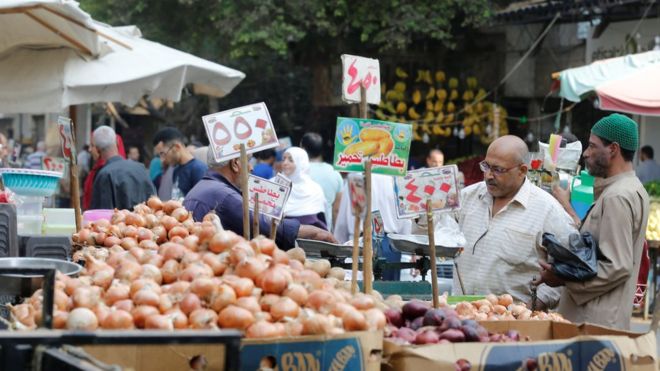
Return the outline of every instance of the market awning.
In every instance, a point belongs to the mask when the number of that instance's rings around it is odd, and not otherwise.
[[[650,51],[648,52],[628,55],[621,57],[598,61],[585,66],[565,70],[559,73],[560,87],[559,95],[567,100],[578,102],[586,97],[595,94],[598,99],[599,108],[604,110],[624,112],[635,114],[660,116],[660,55],[660,51]]]

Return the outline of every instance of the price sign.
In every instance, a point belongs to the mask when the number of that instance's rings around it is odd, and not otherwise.
[[[77,157],[72,132],[72,124],[71,119],[66,117],[60,116],[58,118],[58,131],[62,148],[62,151],[64,158],[68,159],[74,163],[75,163]]]
[[[356,210],[358,215],[364,216],[366,209],[366,194],[364,174],[360,173],[353,173],[348,175],[347,179],[349,191],[349,198],[351,206],[351,212],[356,216]]]
[[[289,196],[291,190],[290,186],[284,185],[251,175],[250,174],[248,180],[249,202],[250,210],[254,210],[255,194],[259,194],[259,213],[278,219],[281,219],[283,214],[284,206]]]
[[[240,144],[245,144],[247,154],[252,153],[279,146],[277,137],[266,105],[263,102],[208,115],[202,118],[209,141],[209,147],[213,152],[215,158],[218,162],[232,159],[240,156]]]
[[[395,191],[397,199],[397,213],[399,218],[408,218],[417,216],[426,211],[426,203],[427,199],[431,198],[431,206],[433,211],[449,211],[459,208],[458,169],[456,165],[450,165],[441,167],[408,171],[407,176],[395,178]]]
[[[42,169],[45,170],[59,172],[63,173],[66,169],[67,161],[66,159],[60,157],[56,157],[44,156],[42,159]]]
[[[367,102],[371,104],[380,104],[381,96],[379,60],[344,54],[341,56],[342,62],[342,99],[347,102],[354,103],[359,103],[361,99],[360,86],[365,85]]]
[[[379,210],[376,210],[372,211],[372,228],[374,236],[381,238],[383,238],[385,235],[384,223],[381,214]]]
[[[333,164],[335,169],[339,171],[352,171],[363,172],[366,159],[370,157],[372,161],[372,172],[390,175],[404,175],[407,171],[412,131],[412,125],[375,120],[338,117],[337,123],[334,158]]]

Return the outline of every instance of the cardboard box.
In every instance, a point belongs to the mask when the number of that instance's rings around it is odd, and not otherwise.
[[[282,370],[354,370],[375,371],[380,370],[383,345],[383,331],[377,332],[355,332],[331,336],[304,336],[278,339],[274,342],[273,340],[243,339],[241,343],[241,352],[240,356],[241,370],[250,371],[260,370],[260,364],[262,360],[270,362],[273,369]]]
[[[654,333],[640,334],[610,329],[593,325],[580,325],[547,321],[486,321],[481,323],[489,332],[504,332],[508,330],[517,330],[524,336],[529,336],[532,341],[513,343],[460,343],[437,345],[413,346],[400,346],[388,340],[384,341],[383,370],[458,370],[457,365],[468,365],[470,370],[642,370],[656,370],[658,362],[656,346],[656,338]]]

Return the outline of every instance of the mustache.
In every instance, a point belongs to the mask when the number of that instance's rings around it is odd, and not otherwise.
[[[492,186],[497,186],[497,182],[494,180],[486,180],[486,184]]]

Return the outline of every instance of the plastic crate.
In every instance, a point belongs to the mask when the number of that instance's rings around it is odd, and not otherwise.
[[[72,242],[70,237],[62,236],[32,236],[27,239],[25,247],[25,257],[33,257],[57,259],[64,260],[68,260],[71,253],[71,248]]]
[[[17,215],[17,233],[20,235],[42,235],[42,230],[43,216],[39,215]]]
[[[44,208],[43,211],[44,218],[43,235],[50,236],[71,236],[76,230],[74,209],[68,208]]]
[[[16,209],[14,205],[10,204],[0,204],[0,257],[14,257],[18,256],[19,250],[17,228],[17,224]]]
[[[31,216],[42,215],[44,201],[44,197],[36,196],[27,196],[15,195],[17,215],[22,216],[26,215]]]

